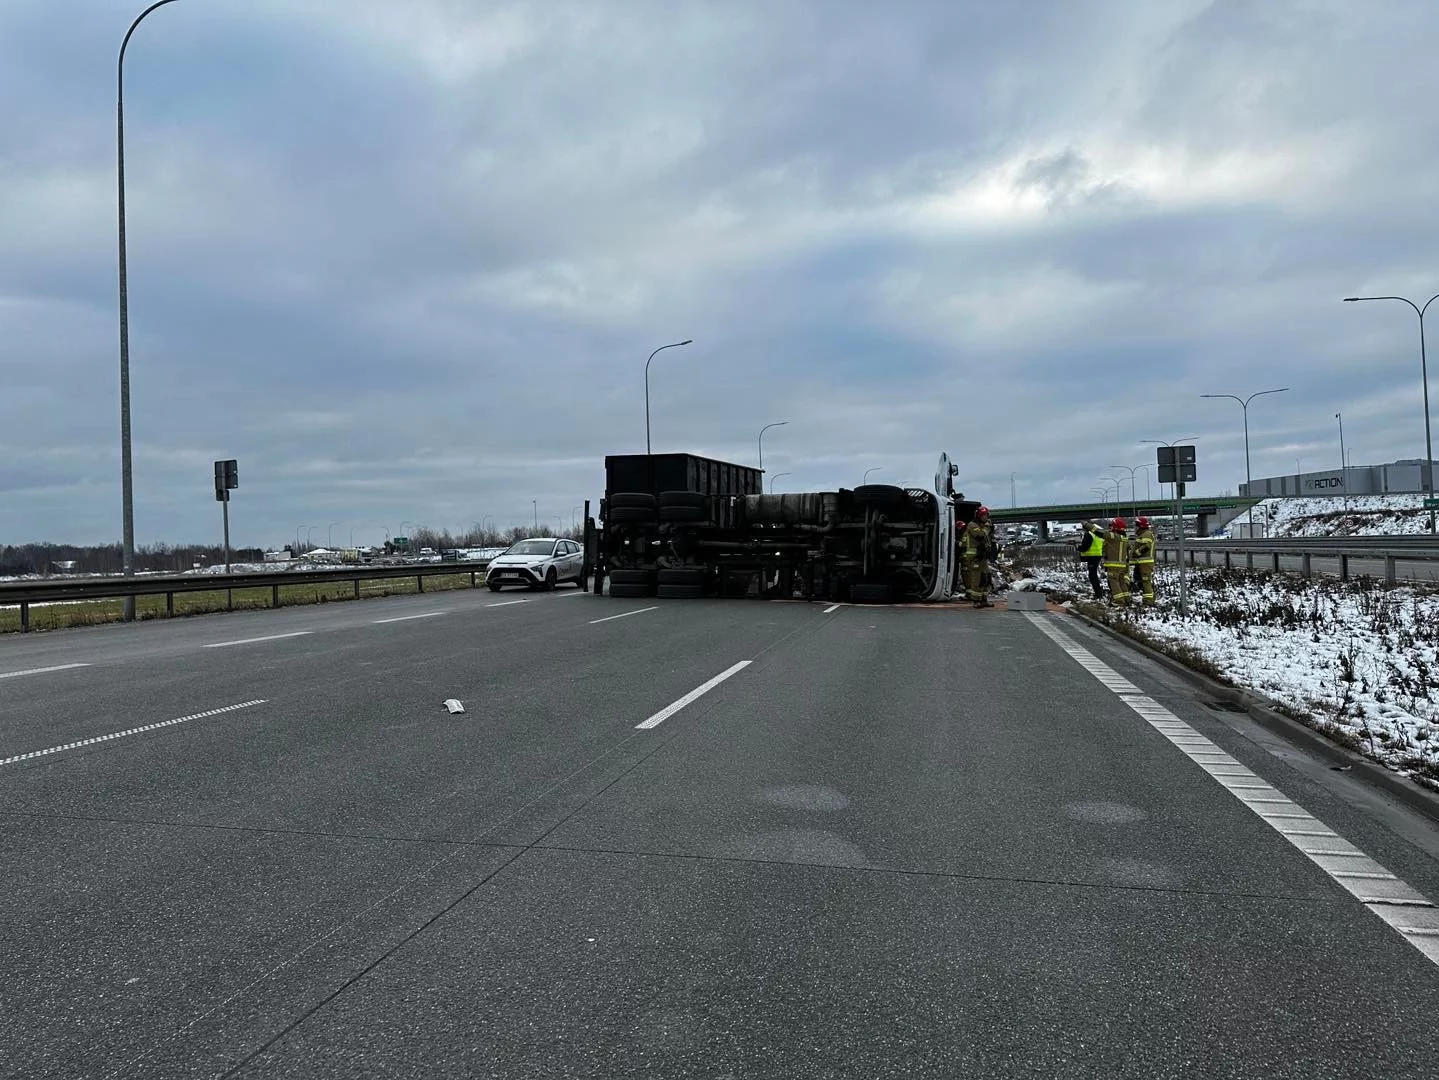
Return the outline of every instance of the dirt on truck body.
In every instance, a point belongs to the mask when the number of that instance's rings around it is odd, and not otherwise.
[[[764,494],[760,470],[689,454],[613,455],[606,458],[606,494],[600,505],[599,524],[589,523],[586,542],[598,592],[608,576],[610,595],[620,597],[696,598],[709,595],[770,597],[877,603],[910,600],[945,601],[956,584],[955,533],[979,507],[953,492],[954,467],[942,453],[933,490],[872,484],[834,491]]]

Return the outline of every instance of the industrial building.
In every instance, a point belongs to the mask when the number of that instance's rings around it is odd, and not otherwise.
[[[1422,493],[1427,490],[1425,464],[1422,459],[1408,459],[1380,465],[1355,466],[1257,479],[1251,483],[1239,485],[1241,494],[1259,497],[1299,497],[1345,495],[1382,495],[1396,493]]]

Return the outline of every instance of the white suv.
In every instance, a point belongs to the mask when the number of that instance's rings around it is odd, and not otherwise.
[[[486,583],[491,590],[497,592],[506,585],[521,585],[531,588],[553,589],[557,584],[568,580],[581,585],[583,569],[583,549],[573,541],[555,538],[532,538],[518,541],[490,562],[486,571]]]

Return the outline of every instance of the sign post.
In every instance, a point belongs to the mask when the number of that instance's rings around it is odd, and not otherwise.
[[[1187,570],[1184,559],[1185,554],[1184,543],[1185,523],[1183,507],[1186,482],[1196,482],[1196,458],[1194,445],[1180,446],[1163,446],[1156,448],[1159,483],[1172,483],[1175,487],[1175,509],[1177,552],[1179,567],[1179,594],[1181,615],[1187,616],[1189,612],[1187,600]]]
[[[222,503],[225,570],[227,574],[231,572],[231,559],[229,529],[228,504],[230,500],[229,491],[238,487],[237,459],[214,461],[215,498]]]

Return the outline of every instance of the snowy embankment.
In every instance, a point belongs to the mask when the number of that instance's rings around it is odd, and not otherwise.
[[[1381,496],[1324,497],[1277,498],[1264,500],[1254,506],[1255,525],[1267,525],[1267,535],[1274,538],[1372,536],[1427,533],[1429,513],[1423,507],[1424,496],[1418,494],[1394,494]]]
[[[1411,586],[1388,588],[1360,582],[1224,569],[1191,569],[1188,574],[1189,616],[1178,612],[1177,569],[1160,566],[1158,576],[1160,603],[1154,608],[1105,609],[1098,615],[1127,634],[1162,648],[1200,670],[1270,699],[1280,710],[1401,773],[1439,788],[1439,590]],[[1075,558],[1031,562],[1017,588],[1039,588],[1059,600],[1089,597],[1087,577]]]

